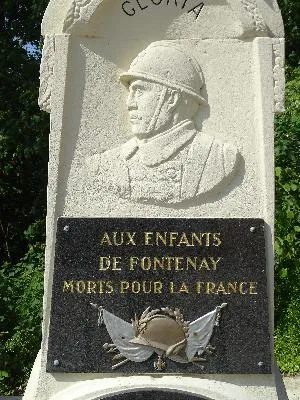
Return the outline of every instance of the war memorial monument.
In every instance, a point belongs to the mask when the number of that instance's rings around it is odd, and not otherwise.
[[[284,37],[282,20],[276,0],[50,0],[42,24],[44,44],[40,78],[40,108],[50,113],[50,140],[43,340],[23,400],[173,399],[228,400],[278,400],[275,384],[273,352],[273,285],[274,173],[273,157],[274,115],[284,110]]]

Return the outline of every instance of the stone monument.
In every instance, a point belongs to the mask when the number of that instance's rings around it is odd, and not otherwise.
[[[275,386],[272,355],[273,313],[273,232],[274,198],[273,154],[274,114],[284,110],[284,42],[283,24],[276,0],[50,0],[42,24],[44,44],[40,78],[40,107],[51,114],[43,339],[23,400],[75,400],[160,398],[165,399],[255,400],[278,399]]]

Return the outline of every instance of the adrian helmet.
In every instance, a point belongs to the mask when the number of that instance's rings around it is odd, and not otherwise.
[[[180,90],[194,97],[200,103],[207,103],[200,94],[200,90],[203,85],[203,75],[200,67],[196,59],[190,55],[186,54],[182,49],[166,42],[154,42],[138,55],[132,62],[128,71],[120,75],[120,79],[123,84],[128,87],[133,79],[141,79],[159,83],[168,87]]]
[[[183,345],[186,341],[186,337],[185,332],[183,326],[174,319],[170,317],[165,315],[158,314],[153,316],[146,320],[136,337],[130,340],[130,343],[134,343],[139,344],[146,346],[150,346],[163,351],[166,352],[172,348],[174,348],[178,345]]]

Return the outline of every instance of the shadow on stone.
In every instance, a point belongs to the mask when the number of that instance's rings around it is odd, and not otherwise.
[[[276,364],[275,363],[274,369],[275,381],[277,394],[278,396],[278,400],[289,400],[283,380],[282,376]]]
[[[139,390],[141,391],[130,392],[115,394],[111,396],[105,397],[105,399],[114,400],[151,400],[155,397],[155,400],[213,400],[206,397],[199,397],[198,395],[194,395],[190,393],[178,392],[171,391],[155,390]],[[100,400],[100,398],[95,399]]]

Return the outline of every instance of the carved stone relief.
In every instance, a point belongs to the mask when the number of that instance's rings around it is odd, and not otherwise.
[[[238,18],[242,26],[243,32],[241,36],[266,36],[270,29],[265,18],[262,7],[262,2],[259,0],[227,0],[228,3],[233,11],[234,11],[238,14]]]
[[[40,69],[40,83],[38,103],[41,109],[41,110],[45,111],[49,113],[51,112],[51,97],[53,74],[54,61],[55,45],[55,35],[47,35],[44,40],[44,43],[42,55],[42,59]]]
[[[273,68],[274,90],[274,111],[278,113],[284,112],[284,93],[285,87],[284,64],[284,39],[273,39],[273,45],[274,61]]]
[[[257,31],[265,31],[266,27],[264,21],[264,20],[258,7],[256,0],[241,0],[241,2],[246,12],[248,13],[252,20],[254,30]]]
[[[267,27],[259,5],[261,0],[226,0],[226,1],[232,10],[237,12],[239,20],[242,26],[243,34],[247,33],[258,34],[267,33]],[[103,1],[104,0],[73,0],[63,21],[63,32],[68,33],[72,33],[78,24],[89,23],[98,8]],[[156,5],[165,5],[169,6],[170,2],[169,1],[162,3],[162,1],[157,3],[151,0],[147,0],[144,6],[139,3],[127,1],[119,3],[126,15],[132,16],[136,12],[133,6],[134,4],[137,10],[144,10]],[[193,11],[198,16],[205,3],[201,2],[189,10],[189,12]],[[183,0],[177,4],[177,0],[173,3],[174,7],[182,9],[182,10],[186,8],[187,0]],[[130,12],[126,12],[125,5],[129,7]]]
[[[73,0],[71,5],[64,20],[63,27],[63,32],[69,32],[73,26],[78,22],[88,22],[95,11],[100,4],[104,0]]]
[[[131,64],[128,72],[121,74],[120,80],[128,89],[127,105],[131,128],[130,139],[124,144],[87,159],[84,176],[85,193],[93,192],[95,187],[131,201],[159,204],[174,204],[198,198],[203,194],[224,187],[233,177],[236,170],[239,152],[233,144],[224,142],[210,135],[198,132],[194,120],[201,106],[207,105],[206,100],[200,95],[200,90],[203,85],[203,74],[197,61],[178,47],[160,42],[154,42],[138,55]]]

